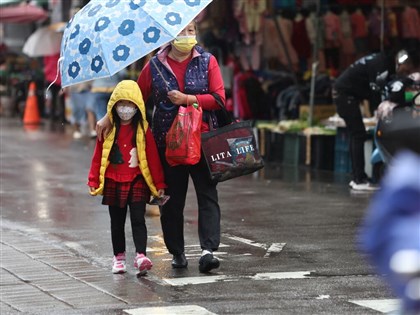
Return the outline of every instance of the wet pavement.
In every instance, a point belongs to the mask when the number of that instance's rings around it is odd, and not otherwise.
[[[348,189],[348,175],[273,164],[267,165],[261,172],[219,184],[219,197],[222,210],[222,243],[216,255],[221,261],[221,267],[213,273],[204,275],[198,272],[199,248],[198,244],[196,199],[191,185],[185,212],[185,226],[186,250],[189,266],[187,270],[173,270],[170,265],[171,256],[167,253],[163,243],[159,218],[154,209],[148,209],[148,255],[155,265],[147,276],[138,278],[132,265],[134,251],[128,217],[126,227],[128,273],[114,276],[110,271],[112,255],[108,214],[99,197],[89,197],[86,182],[94,141],[90,139],[73,140],[69,126],[42,125],[36,130],[27,130],[16,118],[0,118],[1,232],[0,314],[353,314],[378,314],[394,309],[397,304],[384,283],[374,273],[357,249],[356,236],[358,228],[372,194],[351,194]]]

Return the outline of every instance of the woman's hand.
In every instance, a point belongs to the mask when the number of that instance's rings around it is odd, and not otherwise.
[[[158,189],[158,196],[160,197],[164,195],[165,194],[165,190],[164,189],[160,189],[159,191]]]
[[[112,127],[111,121],[107,115],[105,115],[105,116],[98,121],[97,120],[96,126],[96,130],[97,136],[100,141],[111,131]]]
[[[191,105],[195,103],[198,103],[197,97],[195,95],[191,95],[185,94],[177,90],[172,90],[167,93],[167,95],[168,97],[172,103],[179,106],[182,105]]]
[[[167,95],[168,97],[172,103],[179,106],[179,105],[183,105],[187,104],[187,95],[177,90],[172,90],[167,93]]]
[[[97,188],[93,187],[89,187],[89,193],[92,195],[95,191]]]

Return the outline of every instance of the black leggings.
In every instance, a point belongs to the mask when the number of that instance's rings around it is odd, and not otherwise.
[[[147,234],[147,230],[145,222],[145,214],[146,202],[138,202],[140,203],[130,204],[130,216],[133,238],[137,254],[138,253],[142,253],[146,255]],[[114,255],[125,252],[126,247],[125,238],[125,224],[127,213],[127,206],[121,208],[113,206],[109,206],[109,211],[111,222],[111,235]]]

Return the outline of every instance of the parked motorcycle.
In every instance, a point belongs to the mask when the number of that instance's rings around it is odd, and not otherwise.
[[[387,97],[379,106],[377,112],[378,122],[375,131],[374,138],[376,147],[371,157],[371,162],[373,166],[373,177],[379,180],[382,176],[385,168],[387,164],[391,163],[393,156],[400,150],[404,148],[420,153],[420,143],[419,139],[420,131],[420,73],[416,73],[404,78],[393,81],[385,88]]]

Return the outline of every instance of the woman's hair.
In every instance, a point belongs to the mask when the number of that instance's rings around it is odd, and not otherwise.
[[[191,21],[195,24],[194,25],[196,34],[197,36],[199,32],[198,23],[196,21],[196,20]]]
[[[140,110],[138,109],[132,119],[131,123],[130,123],[133,127],[135,131],[133,134],[132,142],[133,146],[136,146],[136,139],[137,133],[136,131],[139,124],[141,126],[140,127],[143,133],[144,133],[144,131],[143,118]],[[121,124],[121,120],[119,116],[116,111],[116,106],[118,102],[113,106],[112,110],[112,114],[115,127],[116,127],[116,131],[114,139],[114,143],[118,136]]]

